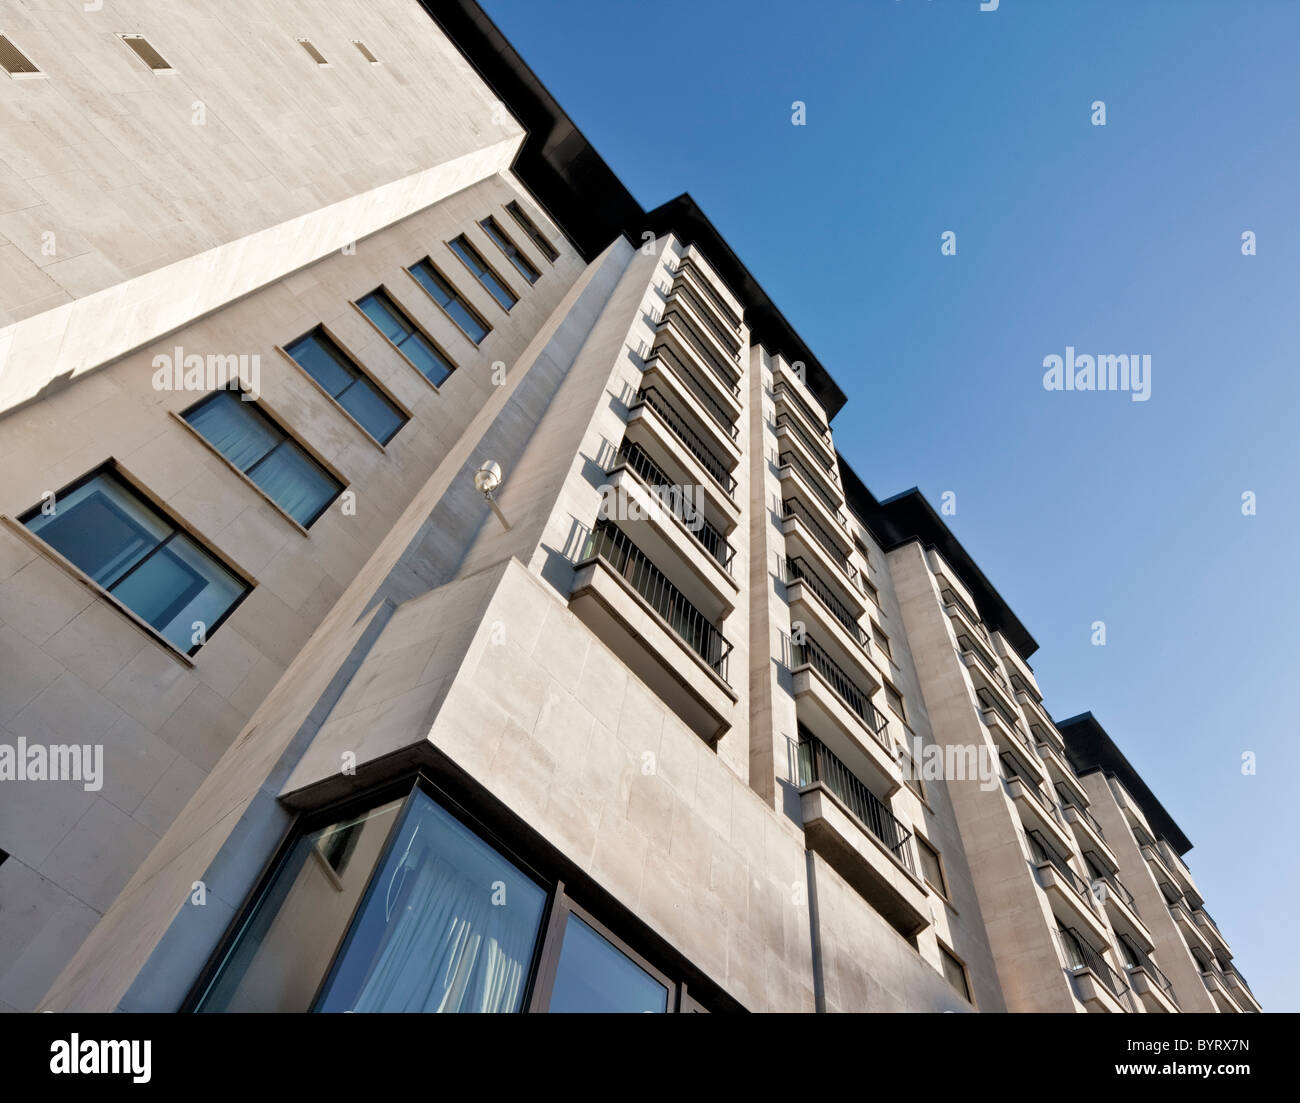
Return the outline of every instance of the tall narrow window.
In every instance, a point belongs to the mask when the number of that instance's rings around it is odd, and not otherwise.
[[[108,467],[95,472],[55,495],[51,504],[34,507],[20,518],[24,525],[185,654],[196,652],[251,588],[124,483]]]
[[[204,399],[182,415],[186,421],[234,466],[265,492],[267,496],[303,527],[310,526],[342,491],[342,484],[311,457],[253,403],[240,398],[238,392],[226,390]]]
[[[378,60],[364,42],[358,40],[354,40],[354,44],[368,63],[375,64],[379,64]]]
[[[904,700],[900,692],[890,683],[886,681],[884,684],[884,689],[886,700],[890,708],[902,719],[906,720],[906,713]]]
[[[21,52],[7,36],[0,35],[0,67],[7,73],[12,76],[34,75],[40,73],[39,68]]]
[[[459,292],[436,268],[429,259],[425,258],[408,270],[409,274],[426,290],[435,301],[477,346],[492,329]]]
[[[506,209],[533,243],[547,260],[552,263],[558,258],[559,253],[526,213],[518,202],[513,200],[506,204]]]
[[[138,34],[123,34],[119,36],[132,52],[152,70],[157,71],[163,71],[172,70],[171,66],[147,40]]]
[[[944,975],[952,987],[969,1002],[973,1002],[969,979],[966,968],[959,958],[940,943],[939,948],[941,955]]]
[[[886,655],[892,658],[892,649],[890,639],[873,620],[871,623],[872,635],[875,642]]]
[[[320,326],[286,347],[285,351],[346,411],[378,442],[385,444],[392,439],[408,419],[351,361]]]
[[[454,363],[418,329],[396,302],[381,287],[357,301],[357,305],[384,335],[421,374],[437,387],[456,369]]]
[[[462,260],[472,273],[504,310],[509,310],[517,303],[518,298],[504,281],[487,263],[462,233],[448,243],[453,252]]]
[[[311,41],[305,38],[299,38],[297,41],[314,61],[320,66],[328,65],[327,61],[324,57]]]
[[[488,236],[501,250],[530,284],[535,283],[540,276],[540,272],[504,232],[494,218],[490,216],[481,221],[480,225]]]
[[[943,871],[941,859],[938,851],[917,834],[916,838],[922,873],[927,883],[943,896],[947,897],[948,891]]]

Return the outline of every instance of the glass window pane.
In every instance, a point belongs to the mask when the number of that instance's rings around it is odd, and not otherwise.
[[[266,494],[300,524],[309,525],[342,490],[342,485],[293,442],[285,440],[278,448],[250,471],[249,476]]]
[[[412,332],[410,327],[394,308],[387,296],[380,292],[368,294],[357,304],[387,338],[395,344],[399,344],[403,338]]]
[[[510,1012],[520,1010],[546,903],[546,892],[499,853],[419,791],[413,797],[388,856],[376,874],[316,1008],[322,1011],[393,1012]]]
[[[387,443],[407,420],[403,414],[364,380],[358,379],[355,383],[337,397],[337,401],[350,414],[380,443]]]
[[[243,401],[235,392],[225,391],[207,400],[185,413],[185,420],[234,465],[244,472],[273,449],[284,437],[268,421],[257,413],[252,402]]]
[[[349,384],[356,374],[328,337],[318,331],[313,331],[288,347],[285,351],[297,362],[331,395],[336,396]]]
[[[110,590],[114,596],[157,630],[182,652],[191,653],[201,645],[193,642],[196,621],[201,624],[205,636],[249,588],[185,535],[177,534]]]
[[[430,262],[426,259],[409,269],[411,274],[433,297],[446,311],[456,323],[476,345],[481,342],[490,330],[467,305],[455,288],[434,269]]]
[[[941,946],[940,949],[944,972],[946,978],[955,990],[968,999],[970,995],[965,971],[962,965],[951,953]]]
[[[101,473],[54,501],[54,512],[48,515],[36,511],[25,519],[26,526],[100,585],[108,588],[171,533],[173,528],[110,475]]]
[[[344,820],[303,836],[295,844],[223,962],[213,984],[204,995],[197,1010],[205,1012],[303,1012],[310,1009],[314,995],[367,884],[403,802],[399,799],[358,817]]]
[[[453,367],[423,335],[417,332],[412,334],[399,344],[399,349],[413,365],[418,370],[436,386],[441,384],[452,373]]]
[[[496,275],[477,252],[462,235],[452,240],[449,245],[465,262],[481,283],[504,309],[509,310],[517,302],[517,298],[513,293]]]
[[[549,1010],[555,1012],[667,1012],[668,989],[572,912],[568,919]]]
[[[539,278],[540,273],[505,234],[493,218],[489,217],[480,223],[485,232],[511,261],[517,270],[531,285]]]
[[[453,319],[475,344],[480,343],[486,336],[489,330],[469,308],[458,298],[447,305],[446,309]]]
[[[427,260],[420,262],[409,270],[412,275],[431,295],[439,304],[445,307],[456,298],[456,294],[446,282],[432,267]]]

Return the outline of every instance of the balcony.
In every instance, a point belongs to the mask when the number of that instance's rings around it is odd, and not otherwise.
[[[733,566],[735,550],[719,529],[707,521],[700,504],[690,502],[680,483],[676,482],[654,462],[640,444],[624,439],[617,453],[615,465],[606,473],[612,478],[623,467],[634,473],[638,481],[660,506],[680,522],[680,527],[685,530],[706,553],[717,567],[727,574],[730,583],[734,587]]]
[[[1065,821],[1073,831],[1081,850],[1094,849],[1112,869],[1119,869],[1119,860],[1107,842],[1101,824],[1087,807],[1078,801],[1078,792],[1060,781],[1055,781],[1054,786],[1060,802]]]
[[[1017,679],[1030,692],[1034,698],[1041,701],[1042,695],[1037,685],[1036,678],[1032,670],[1016,650],[999,632],[996,638],[996,647],[1007,668],[1013,675],[1013,684]]]
[[[1191,951],[1200,953],[1204,958],[1213,961],[1214,956],[1212,947],[1182,901],[1175,901],[1169,905],[1170,915]]]
[[[738,402],[733,406],[725,405],[716,398],[714,389],[705,385],[697,374],[666,345],[656,345],[652,350],[643,370],[644,386],[656,385],[664,391],[668,400],[692,411],[707,434],[718,442],[716,449],[725,452],[739,452]]]
[[[916,872],[911,831],[894,816],[886,804],[822,742],[801,727],[798,752],[799,780],[804,827],[808,846],[826,860],[905,937],[910,937],[928,924],[927,894]]]
[[[717,313],[719,319],[738,333],[741,326],[741,318],[738,304],[734,304],[724,295],[715,282],[716,278],[709,269],[707,265],[689,251],[672,273],[675,283],[682,280],[688,280],[701,292]]]
[[[845,591],[848,605],[858,605],[863,601],[857,573],[841,543],[817,519],[803,502],[796,498],[784,498],[781,504],[782,532],[791,545],[789,549],[792,555],[798,555],[802,549],[811,561],[821,564]],[[861,605],[861,610],[865,612],[865,605]]]
[[[1007,682],[990,654],[968,634],[962,632],[957,634],[956,641],[967,666],[973,668],[977,666],[982,670],[987,679],[991,679],[1002,692],[1002,700],[1006,703]]]
[[[679,411],[654,387],[643,387],[637,393],[629,411],[629,425],[636,416],[644,416],[645,411],[652,411],[657,423],[664,426],[673,440],[684,446],[699,466],[723,492],[734,507],[737,482],[731,472],[738,462],[724,460],[703,437],[692,429]]]
[[[995,741],[1002,749],[1012,746],[1020,749],[1032,766],[1046,777],[1033,749],[1014,715],[984,686],[976,686],[975,691],[981,710],[981,718],[992,733]]]
[[[777,413],[772,424],[779,443],[784,444],[788,442],[805,456],[810,466],[823,473],[823,477],[834,487],[838,487],[839,481],[835,469],[835,455],[833,447],[824,441],[819,443],[798,421],[783,411]]]
[[[1059,818],[1059,814],[1049,790],[1027,772],[1026,768],[1014,755],[1004,751],[999,757],[1003,768],[1003,776],[1008,794],[1017,805],[1022,825],[1027,829],[1038,831],[1050,839],[1055,847],[1069,849],[1071,840]]]
[[[1086,806],[1089,801],[1088,794],[1061,751],[1049,741],[1036,744],[1045,766],[1055,783],[1061,786],[1071,795],[1073,803],[1081,807]],[[1103,842],[1103,846],[1108,858],[1111,854],[1109,846]]]
[[[1073,927],[1064,926],[1057,929],[1058,940],[1078,997],[1090,1012],[1125,1013],[1132,1011],[1128,986],[1105,960],[1103,953],[1095,948],[1085,935]]]
[[[1051,902],[1055,913],[1070,915],[1099,941],[1106,942],[1109,937],[1109,932],[1096,911],[1096,905],[1088,884],[1069,864],[1068,858],[1040,832],[1029,828],[1025,833],[1040,884]]]
[[[1125,968],[1131,990],[1149,1013],[1174,1013],[1180,1010],[1172,984],[1149,956],[1147,952],[1126,934],[1120,933],[1118,937],[1122,953],[1126,960]]]
[[[1118,804],[1136,833],[1139,827],[1147,838],[1151,838],[1153,834],[1144,814],[1139,806],[1132,796],[1117,778],[1111,777],[1107,779]]]
[[[869,772],[868,781],[887,796],[897,790],[902,781],[895,747],[886,719],[873,705],[870,696],[878,686],[865,684],[849,675],[815,639],[806,636],[802,643],[790,642],[790,666],[793,682],[793,692],[800,721],[814,734],[843,757],[851,757]]]
[[[1222,969],[1212,962],[1209,966],[1202,965],[1200,976],[1205,986],[1220,1013],[1242,1013],[1242,1008],[1238,1004],[1229,989],[1227,979]]]
[[[1201,907],[1204,901],[1188,868],[1181,857],[1165,839],[1161,838],[1158,842],[1159,849],[1180,888],[1193,907]]]
[[[728,729],[738,697],[729,684],[728,659],[732,647],[718,627],[681,593],[629,537],[607,521],[597,523],[576,566],[569,607],[695,731],[711,743]]]
[[[772,395],[779,411],[791,412],[797,420],[801,420],[808,433],[827,447],[832,447],[831,432],[824,416],[815,409],[811,401],[801,393],[797,385],[784,378],[778,377],[773,384]]]
[[[708,334],[726,354],[734,358],[739,356],[742,345],[737,327],[722,317],[715,298],[711,297],[707,285],[696,281],[696,269],[690,267],[684,272],[677,272],[666,303],[670,306],[681,300],[687,305],[694,316],[706,327]]]
[[[1140,914],[1135,897],[1116,872],[1103,868],[1099,854],[1094,851],[1085,851],[1085,861],[1093,878],[1094,899],[1100,898],[1104,905],[1113,929],[1129,938],[1133,944],[1149,952],[1155,949],[1153,936]]]
[[[681,361],[697,366],[697,376],[715,389],[721,402],[740,402],[740,365],[713,341],[704,335],[705,328],[684,303],[677,302],[666,307],[656,328],[655,345],[668,345]]]
[[[811,496],[825,512],[832,530],[836,527],[844,530],[848,539],[849,522],[842,509],[843,499],[837,488],[823,477],[819,478],[811,468],[793,451],[783,451],[778,454],[777,462],[780,475],[783,480],[797,474],[800,481],[793,485],[806,487]],[[833,491],[827,490],[828,485],[832,487]]]
[[[1233,967],[1223,969],[1223,975],[1229,993],[1239,1006],[1247,1013],[1261,1013],[1263,1009],[1246,982],[1244,976]]]
[[[798,557],[780,560],[781,576],[787,587],[786,596],[791,612],[792,623],[812,624],[818,637],[833,645],[844,663],[860,671],[871,685],[880,685],[880,672],[871,657],[870,638],[852,611],[837,596],[833,587],[820,577],[807,561]]]
[[[1223,961],[1229,961],[1233,957],[1231,948],[1208,912],[1203,909],[1194,907],[1191,912],[1193,920],[1201,930],[1206,940],[1210,945],[1219,959]]]

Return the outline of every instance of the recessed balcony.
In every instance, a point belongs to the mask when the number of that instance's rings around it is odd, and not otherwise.
[[[886,804],[826,745],[806,731],[801,729],[799,748],[799,780],[803,820],[808,846],[827,861],[905,937],[911,937],[929,923],[926,889],[917,875],[911,831],[894,816]]]
[[[783,371],[775,379],[772,390],[772,394],[778,413],[786,412],[802,423],[804,428],[813,439],[822,443],[828,448],[833,447],[831,432],[824,416],[815,406],[815,400],[801,391],[800,385],[791,381],[788,377],[788,373]]]
[[[779,450],[792,450],[801,454],[809,465],[832,486],[838,489],[839,481],[835,467],[836,459],[833,447],[824,441],[819,441],[792,416],[783,411],[776,414],[773,424]]]
[[[1201,978],[1215,1005],[1220,1013],[1242,1013],[1242,1010],[1228,989],[1227,981],[1223,971],[1216,966],[1201,969]]]
[[[728,659],[732,647],[719,628],[682,594],[629,537],[607,521],[597,523],[576,566],[569,607],[655,692],[705,741],[713,742],[730,727],[738,696],[729,684]]]
[[[687,254],[679,263],[673,272],[674,286],[683,281],[689,282],[711,306],[719,321],[739,337],[742,321],[739,304],[712,271],[708,263],[689,249]]]
[[[1060,750],[1050,742],[1038,742],[1037,746],[1045,767],[1055,783],[1071,796],[1073,804],[1084,808],[1089,802],[1089,797],[1081,782]]]
[[[847,557],[853,550],[852,537],[847,519],[842,512],[832,506],[832,499],[820,490],[806,466],[792,452],[779,453],[777,473],[780,480],[783,499],[798,500],[823,532],[827,534],[840,555]]]
[[[1261,1013],[1263,1008],[1250,989],[1242,975],[1234,968],[1224,968],[1223,974],[1229,994],[1246,1013]]]
[[[993,737],[1000,750],[1012,750],[1020,755],[1042,782],[1048,780],[1044,768],[1016,718],[998,700],[985,685],[975,685],[975,691],[981,712],[981,718]]]
[[[1116,872],[1102,868],[1097,851],[1086,851],[1085,858],[1093,878],[1094,899],[1100,898],[1105,908],[1113,929],[1129,938],[1133,944],[1149,952],[1155,949],[1153,936],[1140,914],[1135,897]]]
[[[1153,834],[1144,814],[1137,803],[1121,782],[1117,778],[1109,777],[1108,782],[1118,804],[1136,833],[1139,828],[1147,838],[1153,838]]]
[[[785,498],[781,504],[781,517],[782,531],[787,540],[787,549],[792,556],[799,555],[822,567],[822,576],[832,578],[845,590],[844,596],[850,605],[859,604],[863,601],[857,570],[838,541],[816,518],[799,498]]]
[[[1057,929],[1058,941],[1078,998],[1088,1011],[1104,1013],[1126,1013],[1132,1010],[1128,985],[1110,965],[1086,934],[1070,926],[1063,926]]]
[[[999,757],[1002,766],[1003,780],[1008,794],[1016,805],[1023,825],[1026,829],[1039,831],[1051,840],[1054,846],[1060,849],[1069,850],[1072,841],[1059,818],[1059,813],[1048,789],[1028,773],[1024,765],[1015,754],[1004,751]]]
[[[1193,920],[1201,930],[1204,937],[1220,960],[1230,960],[1232,956],[1232,949],[1207,911],[1202,908],[1193,908],[1191,912]]]
[[[685,366],[677,367],[675,358],[668,348],[662,346],[655,349],[643,370],[642,387],[654,387],[673,409],[726,465],[739,463],[741,453],[738,422],[728,419],[730,413],[717,405],[708,392]]]
[[[1194,908],[1201,907],[1204,901],[1190,871],[1181,857],[1165,839],[1160,838],[1157,843],[1161,853],[1181,890]]]
[[[1120,864],[1118,858],[1106,841],[1102,826],[1090,810],[1078,801],[1077,791],[1060,781],[1055,781],[1054,786],[1058,795],[1066,824],[1070,827],[1082,850],[1095,850],[1112,869],[1118,869]]]
[[[716,392],[715,397],[725,405],[729,403],[737,405],[741,402],[739,381],[741,370],[740,365],[732,358],[722,354],[701,334],[702,326],[690,318],[688,309],[679,303],[666,307],[656,329],[654,345],[667,345],[678,358],[694,368],[696,376]]]
[[[869,773],[867,780],[887,797],[902,785],[895,745],[886,719],[871,702],[870,695],[879,687],[851,677],[814,638],[806,637],[801,643],[790,642],[790,666],[798,716],[809,730],[843,757],[850,757]]]
[[[1213,949],[1200,928],[1195,922],[1183,902],[1177,901],[1169,905],[1169,912],[1190,950],[1198,951],[1207,959],[1212,961],[1214,956]]]
[[[693,318],[698,320],[720,351],[734,359],[739,357],[742,346],[739,331],[722,317],[716,303],[697,279],[695,269],[677,275],[666,300],[667,307],[680,303],[688,308]]]
[[[1124,933],[1118,933],[1121,953],[1125,960],[1125,970],[1131,991],[1149,1013],[1175,1013],[1180,1010],[1174,989],[1168,978],[1156,965],[1147,952]]]
[[[792,624],[801,623],[814,628],[818,639],[823,639],[837,652],[844,664],[856,668],[872,685],[880,685],[881,675],[870,653],[870,638],[855,615],[837,596],[834,588],[821,578],[807,561],[795,557],[780,561],[781,575],[786,585],[786,597],[790,608]]]
[[[737,484],[732,472],[737,463],[719,454],[708,442],[692,429],[680,412],[655,387],[644,387],[637,392],[628,414],[628,437],[636,440],[638,432],[646,432],[656,443],[655,454],[678,453],[692,477],[687,481],[705,486],[707,492],[733,516],[738,517],[739,509],[735,496]]]
[[[1097,906],[1088,884],[1079,873],[1070,866],[1067,857],[1059,850],[1039,831],[1030,829],[1025,832],[1040,885],[1048,897],[1056,914],[1069,916],[1097,940],[1103,943],[1109,940],[1109,933],[1097,910]]]

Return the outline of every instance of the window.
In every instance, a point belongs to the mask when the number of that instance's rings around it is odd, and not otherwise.
[[[867,594],[874,604],[879,607],[880,603],[878,587],[866,577],[865,573],[859,571],[859,577]]]
[[[136,34],[123,34],[119,36],[134,53],[142,61],[153,71],[167,71],[173,69],[170,65],[146,39]]]
[[[509,287],[486,262],[482,256],[469,242],[463,234],[458,236],[448,243],[453,252],[462,260],[472,273],[504,310],[508,311],[517,303],[518,298]]]
[[[853,537],[853,542],[856,549],[866,563],[871,564],[872,560],[869,549],[865,543],[855,534]]]
[[[372,64],[379,64],[378,60],[369,49],[364,42],[355,39],[353,43],[355,45],[366,61]]]
[[[343,485],[310,456],[252,402],[242,399],[237,391],[225,390],[204,399],[181,415],[190,426],[300,525],[307,527],[316,521],[342,491]]]
[[[549,262],[553,263],[558,259],[559,253],[525,212],[518,202],[513,200],[506,204],[506,209],[542,254]]]
[[[250,586],[134,492],[110,467],[102,468],[59,492],[50,502],[33,508],[20,518],[25,526],[185,654],[195,653],[249,591]]]
[[[874,621],[871,622],[872,637],[879,648],[888,656],[892,659],[892,651],[890,639]]]
[[[939,943],[944,975],[952,987],[969,1002],[973,1003],[968,974],[965,966],[959,958],[941,943]]]
[[[890,708],[902,719],[906,720],[906,712],[903,698],[899,691],[889,682],[885,681],[883,686],[887,702]]]
[[[425,258],[407,271],[421,285],[476,346],[492,331],[490,326],[444,276],[436,268],[429,259]]]
[[[916,838],[922,871],[925,881],[941,895],[947,899],[948,891],[939,852],[918,834]]]
[[[285,351],[371,436],[381,444],[387,444],[408,419],[375,385],[354,366],[349,358],[325,332],[321,326],[288,345]]]
[[[323,66],[328,65],[328,62],[311,41],[305,38],[296,39],[310,57],[315,61],[317,65]]]
[[[530,284],[536,283],[541,273],[504,232],[493,217],[489,216],[481,221],[480,225],[485,232],[509,259]]]
[[[0,67],[11,76],[34,75],[39,74],[40,70],[19,50],[7,36],[0,35]]]
[[[360,811],[355,801],[345,814],[325,812],[294,831],[264,886],[234,923],[187,1005],[201,1012],[306,1012],[669,1012],[704,1010],[678,982],[646,960],[570,897],[564,887],[520,863],[433,797],[427,782],[419,781],[403,796]]]
[[[392,298],[381,288],[367,295],[356,303],[359,308],[382,333],[426,379],[436,386],[442,384],[455,369],[455,364],[419,330]]]

